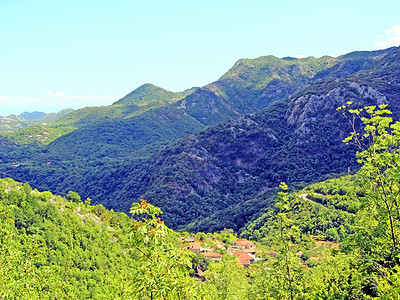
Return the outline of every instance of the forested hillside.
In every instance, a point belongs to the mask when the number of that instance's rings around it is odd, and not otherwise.
[[[286,183],[280,183],[280,191],[272,206],[261,211],[241,232],[241,236],[257,242],[252,243],[237,239],[230,230],[205,234],[176,233],[166,227],[159,217],[161,210],[143,200],[131,206],[132,219],[121,213],[106,210],[102,205],[92,206],[90,198],[82,199],[78,193],[70,191],[65,198],[46,192],[42,192],[8,178],[0,181],[0,296],[6,299],[65,299],[69,298],[90,299],[357,299],[397,299],[400,295],[399,264],[399,182],[400,122],[393,122],[385,105],[353,109],[349,101],[339,109],[346,117],[359,116],[364,126],[362,130],[354,126],[345,141],[356,145],[361,169],[356,175],[329,179],[289,193]],[[186,238],[206,248],[204,255],[190,251],[192,243],[186,243]],[[207,253],[215,255],[218,259],[207,258]],[[249,247],[240,246],[239,241],[244,241]],[[209,253],[211,246],[216,253]],[[249,262],[241,260],[245,256]]]
[[[195,231],[213,231],[228,228],[240,229],[263,208],[271,205],[279,183],[284,180],[291,187],[300,187],[334,173],[354,172],[359,166],[354,155],[355,147],[341,143],[351,130],[349,123],[335,108],[353,100],[355,107],[387,103],[394,114],[394,118],[398,118],[399,62],[399,48],[392,48],[380,51],[351,53],[337,58],[303,59],[264,57],[254,60],[241,60],[218,81],[195,91],[186,97],[171,104],[151,98],[142,106],[121,104],[98,108],[86,108],[68,115],[53,124],[54,128],[75,128],[72,132],[57,138],[46,146],[21,146],[22,142],[12,142],[10,138],[2,140],[1,171],[17,179],[27,181],[34,186],[66,195],[69,190],[75,190],[84,197],[91,197],[95,204],[102,203],[108,208],[128,212],[131,202],[143,198],[160,207],[165,213],[166,224],[174,228],[185,228]],[[253,112],[264,105],[269,107],[249,115],[244,115],[194,134],[188,134],[204,129],[206,124],[214,124],[247,112]],[[291,88],[284,92],[270,93],[273,84],[291,84]],[[247,99],[253,106],[245,105],[246,110],[239,110],[240,98],[248,93]],[[206,123],[202,116],[210,116]],[[275,98],[267,101],[266,96]]]
[[[69,192],[66,199],[48,192],[39,192],[28,185],[16,182],[11,179],[0,180],[0,279],[0,296],[4,299],[130,299],[146,298],[156,290],[160,292],[168,284],[168,289],[163,290],[163,295],[179,295],[189,299],[194,293],[189,289],[196,286],[196,280],[189,278],[189,272],[182,269],[182,264],[190,264],[190,254],[185,250],[180,248],[179,236],[164,226],[155,230],[159,231],[150,244],[136,236],[141,230],[140,223],[131,219],[125,214],[106,210],[102,205],[91,206],[89,198],[82,202],[80,196],[74,192]],[[146,276],[153,280],[152,275],[142,267],[151,267],[142,253],[149,252],[154,256],[160,255],[160,251],[168,253],[164,256],[158,256],[165,264],[160,271],[153,267],[152,272],[157,272],[162,278],[154,282],[146,281]],[[166,265],[171,265],[172,274],[167,274],[165,270]],[[142,229],[146,228],[145,220]],[[149,210],[148,215],[154,214]]]
[[[181,242],[181,235],[168,229],[157,217],[161,211],[156,207],[144,202],[132,206],[131,212],[136,216],[134,221],[124,214],[106,210],[102,205],[90,206],[90,198],[83,201],[76,192],[69,192],[66,198],[32,189],[28,184],[22,184],[9,179],[0,180],[0,225],[0,296],[6,299],[67,299],[71,298],[84,299],[224,299],[228,298],[247,299],[262,299],[267,296],[280,297],[296,291],[296,298],[307,296],[311,299],[318,299],[321,295],[342,296],[364,295],[360,288],[365,284],[360,274],[350,268],[355,263],[352,256],[338,255],[336,248],[327,247],[324,255],[319,254],[321,261],[313,261],[305,255],[301,258],[291,253],[290,274],[283,273],[288,265],[281,260],[285,255],[282,240],[277,236],[270,241],[259,244],[258,249],[279,249],[275,257],[263,252],[258,253],[259,260],[248,268],[244,268],[235,256],[227,253],[227,248],[222,247],[217,250],[223,257],[222,261],[213,261],[185,249],[185,244]],[[207,235],[203,233],[193,236],[203,244],[212,241],[227,245],[238,238],[224,232]],[[297,249],[316,251],[312,238],[305,231],[293,245]],[[278,283],[299,272],[290,285]],[[324,268],[333,264],[340,266],[333,274]],[[303,263],[303,271],[293,264]],[[320,280],[320,276],[327,276],[324,282]],[[276,225],[271,218],[271,227]],[[272,267],[274,272],[266,271]],[[338,281],[335,276],[343,278]],[[300,287],[300,280],[304,280]]]

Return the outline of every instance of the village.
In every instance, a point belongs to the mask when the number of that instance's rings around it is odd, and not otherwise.
[[[234,241],[230,241],[233,243],[224,243],[217,239],[208,239],[207,243],[203,241],[197,241],[192,237],[182,237],[182,243],[184,247],[195,253],[198,253],[202,255],[207,259],[218,261],[222,260],[223,253],[236,256],[241,264],[245,267],[247,267],[256,261],[261,260],[261,258],[256,257],[256,254],[260,252],[255,243],[244,239],[238,239]],[[268,251],[273,255],[277,253],[274,251]]]
[[[277,254],[276,250],[266,250],[264,247],[261,251],[254,242],[244,239],[238,239],[234,236],[233,231],[225,229],[219,233],[209,234],[200,233],[193,236],[182,236],[181,239],[182,247],[188,249],[194,253],[198,253],[208,260],[221,261],[224,254],[232,255],[237,257],[241,265],[246,268],[255,262],[260,261],[270,256],[275,258]],[[296,252],[296,254],[303,260],[302,263],[306,268],[319,263],[327,249],[339,249],[340,245],[338,242],[326,241],[325,237],[321,236],[309,235],[309,245],[303,249]]]

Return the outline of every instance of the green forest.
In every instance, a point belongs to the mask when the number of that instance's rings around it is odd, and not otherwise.
[[[20,183],[8,178],[0,180],[0,298],[5,299],[373,299],[396,299],[400,297],[400,251],[399,247],[400,221],[400,122],[394,122],[386,105],[372,106],[356,109],[349,102],[338,109],[354,128],[344,141],[359,149],[356,156],[361,168],[356,174],[333,178],[297,189],[282,182],[272,204],[255,215],[246,225],[236,232],[229,228],[216,232],[199,232],[173,231],[164,224],[161,209],[144,200],[138,203],[134,198],[128,214],[107,210],[102,204],[92,205],[90,198],[82,199],[78,193],[71,191],[64,197],[45,191],[38,191],[26,183]],[[228,249],[240,238],[255,242],[257,246],[254,262],[246,266]],[[213,260],[190,250],[186,238],[198,242],[205,248],[217,244],[215,252],[222,254],[222,260]],[[358,123],[363,123],[363,129],[359,131]]]

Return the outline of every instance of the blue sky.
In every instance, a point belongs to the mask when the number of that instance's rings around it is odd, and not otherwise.
[[[290,56],[308,56],[339,55],[358,50],[372,50],[400,44],[400,0],[308,1],[291,0],[271,1],[237,1],[233,0],[203,1],[149,1],[50,0],[20,0],[14,1],[0,0],[0,115],[18,114],[24,111],[34,111],[55,112],[67,107],[76,108],[87,106],[109,105],[142,84],[149,82],[173,91],[179,91],[194,86],[202,86],[218,79],[240,58],[252,58],[271,54],[279,57]]]

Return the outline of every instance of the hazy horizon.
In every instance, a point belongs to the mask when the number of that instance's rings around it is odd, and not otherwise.
[[[344,1],[331,2],[290,0],[278,2],[260,1],[248,1],[245,6],[242,1],[204,1],[200,4],[181,1],[154,1],[143,3],[119,0],[113,2],[92,0],[81,2],[43,0],[6,2],[0,5],[0,33],[2,38],[0,80],[0,115],[20,114],[25,111],[55,112],[68,107],[75,109],[87,106],[109,105],[143,84],[149,82],[168,90],[179,91],[195,86],[203,86],[218,79],[240,58],[254,58],[265,55],[301,57],[309,56],[340,55],[359,50],[375,50],[400,44],[400,27],[397,13],[400,8],[400,2],[391,0],[378,2]]]

